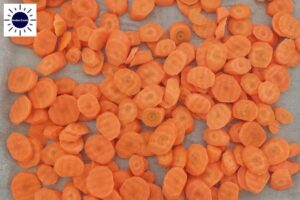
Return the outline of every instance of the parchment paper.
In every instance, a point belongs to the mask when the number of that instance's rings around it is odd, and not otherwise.
[[[24,65],[33,68],[37,65],[40,59],[29,49],[17,46],[11,43],[8,38],[3,38],[3,3],[19,3],[21,0],[0,0],[1,4],[0,13],[1,13],[0,40],[1,47],[0,54],[0,142],[0,200],[8,200],[12,199],[9,188],[11,178],[19,169],[14,161],[9,156],[5,146],[6,139],[11,131],[18,131],[25,132],[26,126],[14,127],[9,121],[7,115],[11,103],[16,99],[17,95],[9,93],[6,87],[6,78],[9,71],[13,66]],[[295,117],[295,122],[291,125],[282,127],[279,137],[283,137],[292,142],[300,141],[300,68],[290,70],[292,77],[292,84],[290,90],[283,95],[278,105],[281,105],[292,111]],[[154,12],[145,20],[141,22],[134,22],[128,19],[128,15],[122,16],[121,23],[122,30],[134,30],[142,24],[149,22],[158,22],[166,29],[173,23],[179,21],[189,21],[177,10],[176,5],[172,7],[156,7]],[[281,192],[276,192],[268,187],[260,194],[256,195],[244,192],[240,193],[240,200],[296,200],[300,199],[300,174],[293,177],[294,183],[294,188]],[[223,0],[223,5],[228,6],[238,2],[246,3],[251,6],[253,11],[252,20],[255,22],[270,24],[270,18],[265,13],[263,4],[255,3],[255,0]],[[81,65],[69,65],[51,78],[58,78],[66,75],[72,77],[80,82],[90,81],[95,82],[100,82],[102,78],[100,77],[93,78],[85,76],[82,72]],[[203,122],[198,122],[194,133],[186,137],[185,146],[187,147],[192,143],[202,143],[202,131],[204,127]],[[157,183],[161,183],[164,175],[165,171],[157,165],[156,159],[150,158],[150,168],[156,173],[157,179]],[[294,0],[296,7],[295,12],[300,20],[300,0]],[[101,15],[106,11],[104,0],[97,0],[101,5]],[[127,161],[117,160],[123,168],[127,168]],[[200,40],[194,36],[193,41],[197,47],[199,44]],[[93,122],[89,125],[93,131],[91,132],[96,132]],[[300,156],[294,160],[300,161]]]

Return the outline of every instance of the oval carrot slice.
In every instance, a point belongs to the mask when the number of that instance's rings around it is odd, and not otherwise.
[[[188,180],[187,184],[185,188],[185,192],[186,196],[189,200],[198,200],[200,195],[203,200],[212,200],[212,196],[210,188],[202,181],[199,179],[191,179],[193,180]]]
[[[207,114],[206,119],[207,126],[211,129],[219,129],[225,127],[230,121],[232,117],[232,112],[228,106],[224,104],[218,103],[213,106]]]
[[[18,93],[22,93],[30,91],[36,84],[38,79],[37,73],[27,67],[19,66],[17,67],[13,68],[9,73],[7,81],[8,87],[11,92]]]
[[[114,188],[114,184],[113,175],[112,171],[107,167],[102,166],[98,166],[98,167],[93,168],[89,173],[86,179],[86,186],[89,193],[96,197],[100,198],[104,198],[110,195],[112,192]]]
[[[98,4],[95,0],[76,0],[72,1],[72,8],[75,14],[82,17],[90,17],[88,18],[94,19],[98,16],[100,8]],[[83,5],[85,6],[82,6]]]
[[[277,85],[272,82],[268,81],[265,81],[259,85],[258,92],[258,96],[260,100],[264,103],[268,104],[272,104],[278,101],[280,97],[280,91]]]
[[[269,165],[268,159],[262,150],[256,147],[252,146],[247,146],[243,149],[242,154],[242,158],[246,167],[247,167],[249,171],[257,175],[262,175],[266,173],[268,171]]]
[[[44,57],[40,62],[37,67],[37,71],[43,75],[46,76],[48,76],[62,69],[67,63],[67,61],[64,54],[61,52],[54,52]]]
[[[29,139],[20,133],[14,132],[10,134],[6,142],[6,145],[8,150],[10,154],[13,158],[14,159],[20,162],[28,161],[28,160],[32,158],[34,151],[33,153],[33,148]]]
[[[282,107],[276,107],[275,110],[275,116],[276,120],[282,124],[291,124],[293,122],[293,118],[294,118],[292,114],[292,113],[289,112],[289,111]]]
[[[140,27],[139,26],[138,32],[139,30],[139,35],[141,42],[156,42],[160,40],[164,33],[164,31],[160,24],[156,23],[149,23],[144,25]],[[150,2],[152,1],[154,0],[150,0]],[[143,1],[145,0],[141,0]]]
[[[41,189],[41,184],[36,175],[32,173],[26,172],[19,172],[19,173],[15,175],[12,179],[12,181],[10,187],[12,194],[13,198],[16,199],[26,199],[24,200],[34,199],[34,194]]]
[[[248,100],[240,100],[235,103],[234,104],[232,108],[233,116],[234,118],[246,121],[251,121],[255,120],[258,114],[258,108],[256,104],[252,101]]]
[[[119,70],[114,74],[113,81],[116,87],[123,93],[129,96],[132,96],[138,93],[141,87],[141,80],[137,73],[128,69],[124,68]]]
[[[230,137],[229,136],[225,131],[220,129],[221,130],[215,130],[205,129],[203,137],[204,141],[210,145],[222,147],[229,145],[230,141]]]
[[[134,99],[137,105],[140,109],[143,109],[151,107],[155,107],[159,105],[162,101],[164,93],[162,87],[158,85],[152,84],[145,87],[135,96],[135,99]]]
[[[177,45],[182,43],[185,42],[189,42],[191,40],[192,34],[190,27],[185,23],[183,22],[176,22],[178,23],[173,23],[169,29],[169,33],[170,39],[172,39]]]
[[[124,181],[120,189],[120,193],[121,197],[125,200],[129,200],[133,199],[138,200],[146,200],[149,198],[150,194],[150,188],[148,183],[141,178],[139,177],[130,177]]]
[[[9,118],[12,123],[17,125],[23,122],[30,116],[32,108],[32,104],[30,100],[27,96],[23,95],[22,95],[15,100],[11,107],[9,111]]]
[[[132,3],[130,10],[129,15],[131,19],[139,21],[145,19],[153,10],[155,6],[155,0],[134,0]]]
[[[155,127],[161,124],[164,119],[165,115],[165,110],[163,108],[159,108],[158,107],[154,108],[147,108],[143,110],[142,115],[142,122],[147,126],[151,127]]]
[[[137,176],[141,176],[148,167],[148,159],[147,161],[144,157],[136,155],[134,155],[130,157],[129,162],[129,168],[133,175]]]
[[[193,144],[188,148],[186,169],[189,174],[194,176],[198,176],[204,173],[205,170],[208,164],[208,157],[206,149],[201,145],[199,144]]]
[[[184,102],[186,106],[191,112],[199,114],[207,114],[210,110],[212,106],[210,100],[204,96],[200,94],[194,93],[187,95]]]
[[[53,104],[56,98],[57,94],[57,86],[53,80],[49,78],[43,78],[39,80],[34,88],[30,91],[28,93],[29,98],[32,103],[32,105],[34,108],[41,109],[46,108]]]
[[[62,155],[56,160],[54,165],[54,169],[57,174],[62,177],[67,177],[78,176],[82,174],[84,170],[84,165],[83,161],[79,158],[73,155]]]
[[[226,40],[225,44],[228,49],[228,58],[230,59],[232,58],[243,57],[249,54],[251,50],[251,43],[249,39],[247,37],[239,35],[233,35],[235,36],[231,36]]]
[[[179,50],[174,50],[176,51],[171,52],[167,58],[163,66],[164,71],[169,75],[174,76],[174,75],[178,75],[183,69],[184,68],[187,61],[187,57],[185,53]]]
[[[279,88],[281,92],[287,91],[288,90],[290,86],[291,80],[289,72],[287,68],[280,65],[277,65],[273,64],[268,67],[265,72],[264,75],[265,80],[275,83]]]
[[[270,165],[275,165],[280,163],[288,159],[290,150],[288,142],[287,143],[284,139],[278,138],[271,138],[267,143],[263,145],[262,149],[266,156]]]
[[[264,129],[256,122],[245,122],[241,127],[239,133],[239,139],[242,144],[246,146],[252,146],[259,147],[263,145],[265,143],[266,139],[266,133]]]
[[[111,141],[112,140],[119,136],[121,127],[120,122],[116,115],[113,113],[109,112],[105,112],[98,116],[98,117],[96,120],[96,126],[100,133],[106,138]]]
[[[164,178],[163,185],[163,191],[164,195],[168,198],[178,198],[183,190],[187,180],[187,175],[185,171],[181,168],[177,167],[176,167],[169,169],[169,170],[165,176]]]
[[[82,95],[78,98],[77,103],[78,109],[80,113],[89,118],[95,118],[98,114],[101,108],[97,98],[93,95],[88,93],[83,95]]]
[[[215,84],[215,75],[212,71],[211,69],[204,67],[194,67],[188,72],[187,77],[187,82],[191,84],[202,89],[207,89],[211,87]]]

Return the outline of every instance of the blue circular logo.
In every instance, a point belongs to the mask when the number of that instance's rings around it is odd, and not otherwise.
[[[13,25],[17,28],[22,28],[26,27],[29,21],[29,19],[27,15],[25,13],[21,12],[16,12],[12,17],[12,21]]]

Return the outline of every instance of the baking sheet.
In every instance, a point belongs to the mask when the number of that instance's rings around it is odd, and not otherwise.
[[[5,141],[11,131],[18,131],[25,132],[26,126],[13,127],[10,123],[7,116],[8,111],[11,103],[16,99],[17,95],[9,93],[6,87],[6,78],[9,71],[13,66],[24,65],[33,68],[37,65],[40,59],[30,49],[17,46],[11,43],[8,38],[3,38],[3,22],[1,19],[0,32],[0,43],[1,47],[0,54],[0,109],[1,107],[0,117],[0,200],[12,200],[9,188],[11,178],[16,172],[20,170],[10,157],[5,147]],[[295,117],[295,123],[291,125],[282,127],[281,132],[279,136],[285,138],[289,141],[300,142],[300,68],[290,70],[292,77],[292,84],[290,90],[283,95],[278,105],[281,105],[292,111]],[[158,22],[166,29],[173,23],[179,21],[188,21],[178,10],[175,5],[172,7],[156,7],[152,15],[142,22],[134,22],[128,19],[128,15],[122,16],[121,21],[122,30],[134,30],[142,24],[150,22]],[[286,191],[281,192],[277,192],[267,187],[261,194],[255,195],[249,193],[243,192],[239,195],[241,200],[294,200],[299,199],[300,193],[300,174],[293,177],[294,183],[294,187]],[[238,2],[242,2],[251,5],[253,11],[252,20],[258,23],[270,24],[270,18],[265,13],[263,5],[255,2],[254,0],[223,0],[223,5],[228,6]],[[81,69],[81,65],[69,65],[51,78],[56,78],[64,76],[70,76],[80,82],[90,81],[95,82],[100,82],[102,78],[100,77],[93,78],[85,76]],[[202,143],[202,132],[205,125],[201,122],[197,122],[195,132],[186,138],[185,145],[186,147],[193,143]],[[150,168],[157,174],[157,182],[161,183],[165,172],[162,168],[158,166],[155,158],[150,158]],[[1,6],[0,11],[2,19],[3,17],[3,3],[19,3],[21,0],[0,0]],[[300,20],[300,1],[295,0],[295,12]],[[106,11],[104,0],[98,0],[101,6],[101,15]],[[127,162],[119,159],[117,160],[123,169],[127,167]],[[198,38],[194,36],[193,43],[198,46],[200,42]],[[96,131],[93,123],[90,123],[91,133]],[[294,160],[300,161],[300,156]]]

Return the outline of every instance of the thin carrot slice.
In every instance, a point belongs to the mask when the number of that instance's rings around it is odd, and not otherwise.
[[[139,21],[144,19],[151,14],[151,13],[154,9],[155,5],[155,0],[134,0],[132,3],[129,13],[130,18],[134,20]]]
[[[278,0],[275,0],[271,2],[268,2],[266,9],[266,12],[271,16],[273,16],[280,11],[289,12],[287,13],[292,13],[293,11],[294,6],[293,1],[289,0],[282,1]]]
[[[18,172],[12,179],[12,181],[10,187],[11,192],[14,199],[23,199],[25,200],[34,199],[34,196],[35,192],[39,191],[41,187],[41,184],[36,175],[32,173],[26,172]]]
[[[6,142],[6,145],[8,150],[10,154],[13,158],[14,159],[20,162],[29,161],[27,160],[31,159],[34,153],[33,150],[33,148],[29,139],[20,133],[14,132],[10,134]]]
[[[203,137],[204,141],[210,145],[217,146],[225,146],[229,145],[230,139],[227,133],[223,130],[211,130],[207,129],[204,131],[204,135]]]
[[[258,25],[254,25],[253,30],[253,34],[255,37],[257,39],[261,41],[271,43],[273,41],[274,37],[275,37],[273,32],[268,26],[264,25],[260,25],[262,24]]]
[[[47,145],[41,152],[41,161],[46,164],[50,165],[54,165],[54,164],[58,158],[65,154],[66,154],[62,148],[61,147],[59,143],[54,143]]]
[[[246,37],[251,35],[252,34],[253,26],[251,22],[247,19],[243,20],[239,20],[231,18],[228,22],[228,26],[227,27],[229,31],[232,35],[239,35],[246,36]]]
[[[300,164],[297,162],[287,161],[285,161],[281,163],[280,164],[271,166],[269,170],[272,172],[274,172],[279,169],[288,169],[291,175],[293,175],[299,172],[300,168]]]
[[[154,51],[155,56],[160,57],[167,57],[170,53],[176,49],[176,45],[174,41],[170,39],[162,39],[164,40],[160,40],[157,44],[155,48],[155,53]]]
[[[289,39],[285,39],[279,43],[276,48],[274,53],[275,59],[279,64],[286,65],[290,67],[293,66],[297,65],[298,59],[298,54],[294,40]]]
[[[37,12],[37,30],[39,31],[49,29],[49,30],[53,30],[54,26],[53,25],[55,14],[52,10],[48,9],[45,9]]]
[[[270,81],[276,84],[279,88],[281,92],[284,92],[288,90],[290,86],[291,80],[290,75],[287,68],[280,65],[277,65],[273,64],[268,67],[265,72],[264,75],[265,80]]]
[[[198,179],[189,179],[186,185],[185,190],[186,197],[190,200],[197,200],[201,195],[201,199],[206,200],[212,200],[212,194],[210,189],[202,180]]]
[[[252,47],[251,51],[249,55],[249,59],[253,67],[262,68],[266,68],[270,63],[272,59],[273,53],[273,49],[268,43],[260,42],[255,42],[252,46]]]
[[[150,188],[147,182],[142,179],[142,178],[133,176],[135,177],[131,177],[125,180],[120,189],[120,193],[121,197],[125,200],[129,200],[133,199],[138,200],[147,200],[150,196]]]
[[[234,118],[246,121],[251,121],[255,120],[258,114],[258,108],[254,102],[249,100],[239,100],[234,104],[232,109],[233,111],[233,116]]]
[[[110,13],[104,13],[101,18],[99,24],[100,27],[105,29],[108,33],[110,33],[115,30],[119,30],[120,28],[120,24],[118,16],[114,14]]]
[[[125,0],[119,0],[115,1],[105,0],[105,3],[109,11],[116,14],[120,16],[126,13],[128,8],[128,2]]]
[[[161,103],[163,98],[163,90],[160,86],[152,84],[148,86],[147,86],[138,93],[135,97],[135,101],[138,107],[142,109],[144,109],[150,107],[155,107]]]
[[[150,23],[142,26],[138,29],[141,42],[156,42],[160,40],[164,33],[164,31],[160,24],[156,23]]]
[[[14,43],[18,45],[27,46],[29,46],[33,44],[34,38],[35,37],[10,37],[10,40]]]
[[[57,200],[61,199],[61,193],[58,191],[53,189],[41,188],[41,189],[35,192],[34,194],[34,198],[35,200],[50,199]]]
[[[194,67],[188,72],[187,77],[187,81],[191,84],[202,89],[207,89],[213,86],[215,82],[215,75],[209,68],[203,67]]]
[[[171,53],[170,53],[165,62],[163,66],[164,71],[169,75],[174,76],[174,75],[178,75],[183,69],[184,68],[187,61],[187,57],[186,54],[179,50],[176,50]]]
[[[86,179],[86,186],[89,193],[96,197],[101,198],[105,198],[111,194],[114,188],[114,184],[113,175],[112,171],[107,167],[102,166],[98,166],[98,167],[93,168],[89,173]]]
[[[239,19],[247,19],[251,14],[252,12],[250,7],[245,4],[241,3],[237,4],[234,4],[230,9],[230,15],[232,18]]]
[[[284,190],[285,190],[292,187],[293,186],[293,182],[291,176],[291,175],[288,169],[279,169],[275,171],[274,172],[271,176],[271,180],[270,182],[271,188],[272,188],[279,191]]]
[[[207,67],[211,69],[212,71],[216,72],[223,68],[223,67],[225,64],[228,57],[228,51],[227,46],[221,43],[210,44],[210,48],[207,49],[206,56],[206,63]]]
[[[88,47],[94,50],[101,50],[105,45],[107,41],[108,37],[108,33],[106,29],[104,28],[97,28],[99,29],[94,29],[91,33],[91,34],[88,40]]]
[[[176,22],[178,23],[173,23],[169,29],[169,33],[170,39],[174,40],[176,44],[180,44],[184,42],[189,42],[191,39],[192,34],[191,30],[187,24],[183,22]]]
[[[291,124],[293,121],[293,117],[292,113],[289,112],[289,111],[282,107],[276,107],[275,110],[275,116],[276,120],[282,124]]]
[[[206,118],[206,122],[209,128],[212,129],[219,129],[225,127],[230,121],[232,116],[232,112],[228,106],[224,104],[219,103],[219,104],[214,105],[207,114]]]
[[[126,98],[127,96],[119,91],[113,83],[113,77],[110,77],[101,82],[99,86],[100,90],[104,97],[105,97],[109,100],[115,103],[119,103],[122,99]],[[103,109],[102,110],[103,112]]]
[[[144,157],[136,155],[134,155],[130,157],[129,162],[129,168],[134,176],[141,176],[148,167],[148,162]]]
[[[215,32],[216,39],[220,39],[224,38],[226,30],[227,23],[228,19],[226,18],[222,19],[218,24]]]
[[[114,74],[113,81],[115,85],[120,91],[128,96],[132,96],[138,93],[141,87],[141,80],[137,73],[128,69],[124,68],[119,70]]]
[[[69,185],[65,185],[63,190],[62,193],[62,198],[65,199],[69,199],[80,200],[81,198],[81,194],[79,190],[74,186],[73,185],[73,184]]]
[[[67,61],[64,54],[61,52],[55,52],[53,53],[48,55],[43,58],[40,62],[37,67],[37,71],[43,75],[46,76],[48,76],[60,70],[66,65]]]
[[[231,60],[226,63],[224,67],[224,72],[225,72],[232,75],[242,75],[246,74],[250,71],[252,67],[250,62],[249,59],[243,57],[239,57]]]
[[[265,81],[259,85],[258,92],[258,96],[260,100],[264,103],[268,104],[272,104],[278,101],[280,97],[280,91],[277,85],[272,82],[268,81]]]
[[[75,98],[79,98],[81,96],[85,94],[90,94],[94,96],[98,99],[101,97],[101,93],[100,93],[99,89],[95,83],[87,82],[83,83],[81,83],[76,86],[73,90],[72,94]]]
[[[72,8],[75,14],[82,17],[88,17],[92,19],[96,19],[96,18],[99,14],[100,7],[96,1],[94,0],[75,0],[73,1],[72,2]],[[85,6],[82,6],[83,5]]]
[[[196,55],[194,54],[196,53],[195,48],[193,44],[186,42],[182,42],[184,43],[179,44],[177,48],[177,49],[182,51],[186,53],[187,57],[187,61],[186,65],[190,64],[191,63],[195,60]]]
[[[103,113],[97,117],[96,122],[96,126],[99,132],[107,139],[111,141],[112,140],[118,137],[120,133],[121,125],[119,120],[115,114],[110,112],[105,112]]]
[[[288,142],[280,138],[273,138],[267,142],[262,148],[262,149],[266,156],[270,165],[275,165],[280,163],[288,159],[290,150]]]
[[[258,175],[254,174],[249,171],[247,171],[245,175],[245,182],[248,190],[251,192],[256,194],[261,192],[264,188],[268,181],[270,177],[270,175],[267,171],[267,173],[262,175]]]
[[[22,93],[27,92],[32,89],[35,85],[37,81],[38,77],[36,73],[37,72],[35,72],[29,68],[21,66],[20,66],[12,69],[9,74],[7,82],[9,90],[12,92],[17,93]]]
[[[259,147],[263,145],[265,143],[266,139],[266,133],[262,127],[256,122],[245,122],[241,127],[239,133],[239,139],[242,144],[246,146],[252,146]]]
[[[201,0],[200,3],[201,1],[201,5],[204,11],[209,12],[215,12],[217,8],[219,8],[221,5],[221,0]]]
[[[205,170],[208,164],[208,157],[206,149],[201,145],[199,144],[192,144],[188,149],[187,158],[188,156],[187,160],[186,169],[189,174],[194,176],[198,176],[204,173]]]
[[[161,124],[164,119],[165,115],[165,110],[163,108],[159,108],[157,107],[155,108],[147,108],[143,110],[142,115],[142,122],[146,125],[150,127],[156,127],[160,124]]]
[[[39,179],[43,184],[44,185],[52,185],[56,183],[58,179],[58,175],[55,172],[53,168],[53,167],[50,166],[45,164],[39,164],[41,165],[37,166],[37,176]]]
[[[25,122],[29,124],[33,124],[33,125],[45,123],[48,121],[48,113],[46,109],[34,109],[26,120]]]
[[[75,156],[71,155],[62,155],[56,160],[54,165],[54,169],[57,174],[62,177],[67,177],[78,176],[82,174],[84,170],[84,165],[83,161],[79,158]]]
[[[224,175],[221,168],[220,163],[216,162],[217,163],[208,164],[208,165],[205,171],[201,176],[201,180],[209,187],[211,187],[215,185],[221,180]]]
[[[187,175],[185,171],[181,168],[177,167],[172,167],[167,173],[164,178],[163,185],[163,191],[164,195],[168,198],[178,198],[183,190],[187,180]]]
[[[217,27],[216,22],[213,21],[213,20],[203,17],[201,21],[201,24],[200,22],[196,25],[197,24],[193,24],[192,28],[196,35],[201,38],[204,39],[210,38],[214,36],[215,32]]]
[[[30,100],[27,96],[23,95],[19,97],[13,102],[13,103],[9,111],[9,118],[12,123],[17,125],[23,122],[30,116],[32,109],[32,104]]]
[[[31,145],[32,143],[33,154],[32,158],[30,160],[22,162],[18,162],[19,166],[22,168],[30,168],[36,166],[37,166],[40,161],[40,157],[42,148],[42,146],[39,141],[38,141],[34,139],[30,139]]]
[[[230,59],[232,58],[243,57],[249,54],[249,53],[251,49],[251,43],[249,39],[247,37],[239,35],[229,36],[228,40],[226,40],[225,45],[227,46],[228,50],[228,58]]]
[[[218,199],[221,200],[238,200],[239,192],[239,186],[237,184],[230,182],[225,182],[223,183],[222,183],[219,189],[218,195]]]
[[[257,175],[262,175],[266,173],[268,171],[269,165],[268,159],[264,152],[258,148],[253,146],[248,146],[244,148],[242,152],[242,158],[246,167],[253,173]]]
[[[37,35],[34,39],[33,44],[33,49],[36,54],[41,57],[48,55],[54,51],[56,46],[57,38],[54,33],[50,30],[46,29],[47,30],[43,30],[37,33]]]
[[[49,117],[55,124],[63,126],[73,122],[77,121],[78,118],[80,113],[77,107],[77,100],[73,96],[67,95],[61,95],[59,96],[58,96],[52,105],[49,109],[48,113],[49,115]]]

